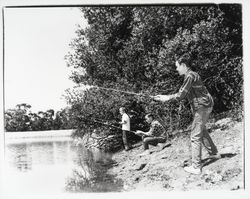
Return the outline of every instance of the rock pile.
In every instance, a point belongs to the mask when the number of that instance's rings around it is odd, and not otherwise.
[[[111,135],[105,136],[99,137],[101,136],[96,136],[90,135],[92,136],[86,136],[78,142],[81,144],[85,146],[87,148],[97,148],[103,151],[108,152],[113,152],[118,150],[122,148],[123,144],[122,140],[122,136],[120,135]]]

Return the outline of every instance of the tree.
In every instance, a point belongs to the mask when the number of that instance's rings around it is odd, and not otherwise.
[[[163,94],[170,94],[178,91],[183,80],[177,75],[174,67],[175,57],[184,53],[189,53],[192,58],[191,67],[200,74],[205,83],[215,100],[216,104],[214,111],[218,113],[232,109],[236,103],[242,106],[242,86],[243,82],[242,71],[242,46],[241,7],[237,4],[202,4],[204,5],[181,6],[176,5],[166,6],[134,7],[130,6],[112,7],[85,7],[81,9],[89,23],[86,29],[81,28],[77,29],[77,36],[71,43],[72,52],[66,56],[68,66],[74,68],[71,78],[74,82],[83,85],[92,85],[139,93],[146,95]],[[131,110],[140,114],[139,119],[149,111],[155,113],[172,130],[180,127],[180,111],[177,111],[180,105],[178,103],[166,104],[155,103],[151,99],[95,88],[83,91],[75,96],[71,93],[67,99],[72,106],[72,113],[75,119],[75,124],[80,128],[89,130],[98,126],[92,120],[99,119],[113,121],[118,121],[119,117],[117,109],[124,104]],[[181,124],[184,128],[190,120],[190,112],[186,111],[182,114],[185,119]],[[233,13],[235,19],[229,18],[229,11]]]
[[[18,104],[16,105],[16,109],[11,109],[6,111],[5,114],[5,127],[7,131],[25,131],[29,130],[30,122],[28,114],[28,110],[32,107],[28,104],[24,103],[22,104]]]
[[[5,127],[6,131],[35,131],[50,130],[57,129],[55,130],[64,129],[71,129],[72,127],[70,122],[71,120],[66,110],[66,108],[61,110],[56,113],[55,119],[53,118],[54,116],[54,112],[56,112],[52,109],[47,110],[46,112],[40,111],[38,113],[34,113],[30,111],[31,105],[24,103],[20,104],[17,104],[15,109],[9,109],[5,111]]]

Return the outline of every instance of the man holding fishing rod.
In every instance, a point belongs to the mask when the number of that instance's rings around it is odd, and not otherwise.
[[[156,120],[152,114],[147,114],[145,117],[146,121],[150,124],[150,130],[147,132],[146,132],[139,130],[136,131],[135,134],[142,136],[143,146],[145,151],[141,154],[139,155],[148,155],[150,154],[148,148],[149,150],[149,145],[151,145],[155,146],[160,143],[164,144],[165,143],[166,143],[166,137],[164,136],[165,132],[165,130],[163,126]],[[161,147],[162,149],[166,146],[164,145]]]
[[[122,121],[118,123],[122,124],[122,131],[123,135],[122,135],[124,147],[126,151],[130,150],[132,147],[131,148],[131,144],[128,143],[128,134],[130,130],[130,119],[128,115],[125,111],[125,107],[121,107],[119,110],[119,111],[122,116]]]
[[[185,171],[194,174],[200,174],[202,169],[201,160],[201,145],[203,144],[209,155],[209,158],[216,159],[220,158],[216,147],[207,131],[205,126],[213,107],[214,103],[212,98],[210,94],[206,88],[203,84],[200,77],[197,73],[192,71],[189,67],[190,58],[188,54],[184,54],[175,62],[177,72],[181,75],[184,75],[184,81],[178,93],[170,95],[157,95],[153,97],[155,100],[164,101],[162,102],[168,101],[172,99],[181,100],[187,98],[191,105],[191,107],[194,117],[191,130],[191,137],[192,159],[192,166],[183,167]]]

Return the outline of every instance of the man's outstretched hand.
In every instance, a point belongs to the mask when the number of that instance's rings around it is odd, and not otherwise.
[[[153,96],[153,99],[157,101],[160,101],[165,102],[175,98],[175,95],[155,95],[157,96]]]

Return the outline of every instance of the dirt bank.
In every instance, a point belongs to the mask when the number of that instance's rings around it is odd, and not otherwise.
[[[205,158],[208,156],[203,149],[203,158],[204,167],[201,175],[194,175],[186,173],[183,169],[184,166],[190,162],[190,144],[189,133],[184,133],[180,134],[171,140],[171,146],[161,150],[160,147],[150,147],[151,154],[144,156],[137,156],[144,151],[142,145],[138,145],[128,152],[124,151],[119,152],[114,155],[113,158],[118,164],[109,171],[113,174],[116,174],[118,178],[122,179],[126,183],[124,187],[125,191],[157,191],[176,190],[180,191],[187,190],[235,190],[244,188],[243,180],[244,178],[243,151],[243,134],[244,134],[242,122],[234,122],[229,118],[217,121],[214,125],[208,125],[211,131],[211,135],[223,158],[212,162]]]

